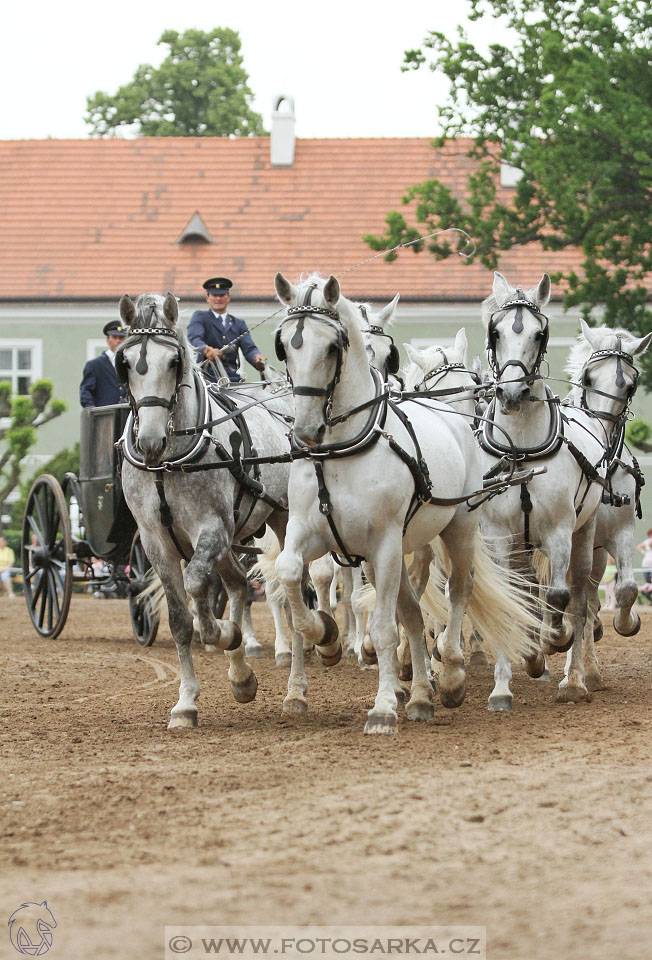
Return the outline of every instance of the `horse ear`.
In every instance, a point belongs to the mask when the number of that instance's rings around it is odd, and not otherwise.
[[[131,326],[136,318],[136,309],[134,304],[130,297],[125,293],[121,298],[119,304],[119,309],[120,317],[127,326]]]
[[[377,316],[379,322],[378,325],[384,328],[386,323],[391,321],[400,297],[400,293],[397,293],[391,302],[381,310]]]
[[[493,294],[499,306],[506,302],[510,295],[511,295],[512,289],[504,276],[500,272],[494,271]]]
[[[410,362],[411,362],[423,369],[423,356],[421,352],[408,343],[403,343],[406,353]]]
[[[164,305],[164,316],[173,327],[176,323],[178,318],[178,305],[176,297],[169,291],[166,295]]]
[[[339,282],[335,276],[331,275],[326,282],[323,290],[323,294],[326,301],[328,303],[333,307],[336,305],[340,298],[341,292]]]
[[[581,332],[586,342],[590,345],[592,349],[595,349],[597,344],[595,335],[592,329],[586,322],[583,318],[580,318],[580,322]]]
[[[274,279],[275,290],[280,301],[286,304],[291,304],[296,297],[298,292],[297,288],[292,285],[284,276],[281,272],[277,272]]]
[[[644,352],[649,345],[652,339],[652,332],[639,340],[634,341],[632,345],[632,356],[634,356]]]
[[[541,307],[545,306],[549,302],[551,291],[551,281],[548,274],[544,273],[538,285],[528,292],[527,297]]]
[[[467,341],[465,330],[465,328],[461,328],[456,335],[454,348],[456,352],[461,358],[462,362],[466,363]]]

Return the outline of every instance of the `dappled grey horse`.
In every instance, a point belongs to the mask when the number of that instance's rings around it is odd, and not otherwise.
[[[120,301],[120,315],[130,333],[116,355],[116,371],[127,385],[132,410],[121,443],[123,455],[122,480],[126,501],[137,523],[145,551],[164,588],[168,605],[170,626],[179,657],[181,678],[179,700],[172,710],[169,728],[196,726],[199,685],[195,677],[191,651],[193,624],[186,593],[194,600],[202,642],[225,650],[229,660],[229,679],[235,700],[248,703],[256,696],[257,680],[241,646],[241,624],[247,589],[246,575],[230,548],[255,533],[268,523],[283,544],[286,523],[287,489],[289,467],[287,462],[246,463],[264,456],[267,460],[285,459],[289,450],[287,418],[266,408],[265,402],[210,392],[193,359],[194,352],[182,330],[177,327],[178,311],[176,298],[169,292],[166,297],[154,294],[141,295],[134,304],[126,294]],[[230,620],[216,620],[211,607],[211,582],[216,570],[222,579],[230,601]],[[248,406],[243,416],[233,414]],[[182,571],[181,559],[188,560]]]

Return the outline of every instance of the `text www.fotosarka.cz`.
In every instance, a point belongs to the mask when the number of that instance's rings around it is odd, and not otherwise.
[[[486,929],[480,926],[356,927],[289,927],[186,925],[165,926],[165,960],[173,960],[181,955],[191,960],[213,956],[246,960],[258,960],[262,957],[281,957],[291,960],[303,958],[318,958],[322,960],[344,960],[348,958],[467,957],[473,960],[486,960]]]

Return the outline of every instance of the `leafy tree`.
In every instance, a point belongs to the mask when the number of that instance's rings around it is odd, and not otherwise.
[[[625,435],[627,443],[645,452],[652,452],[652,428],[649,423],[639,418],[636,418],[627,424]]]
[[[29,395],[20,395],[12,396],[11,384],[5,381],[0,382],[0,417],[4,418],[11,417],[10,425],[0,428],[0,514],[4,513],[4,503],[9,495],[18,485],[24,458],[36,442],[38,429],[64,412],[66,408],[65,402],[52,397],[53,385],[50,380],[39,380],[32,384]]]
[[[404,69],[418,69],[425,63],[446,76],[450,84],[448,101],[438,110],[444,133],[435,146],[450,138],[472,137],[468,155],[473,160],[464,193],[456,192],[434,178],[408,189],[402,201],[412,209],[411,223],[397,210],[388,215],[385,235],[364,237],[374,249],[383,250],[446,227],[466,229],[477,245],[473,258],[493,270],[501,251],[536,242],[543,250],[542,260],[549,273],[557,251],[579,247],[583,256],[582,271],[558,271],[552,278],[564,284],[564,306],[583,305],[589,319],[597,306],[604,306],[604,321],[644,333],[652,329],[652,315],[646,306],[652,254],[652,6],[637,0],[471,0],[471,20],[504,17],[512,38],[508,44],[492,44],[485,54],[470,43],[463,28],[454,42],[438,32],[430,33],[422,48],[406,52]],[[458,250],[468,253],[467,240],[449,234],[412,246],[416,252],[426,247],[439,260]],[[498,184],[501,160],[519,169],[523,176],[507,196]],[[652,387],[652,363],[648,360],[646,382]]]
[[[227,28],[216,28],[209,32],[191,29],[181,34],[173,30],[164,31],[157,43],[169,46],[169,52],[159,68],[146,64],[138,67],[132,81],[123,86],[113,95],[99,91],[87,99],[86,123],[90,125],[93,136],[110,135],[120,128],[135,125],[140,136],[198,136],[261,135],[265,133],[260,115],[251,110],[250,103],[253,97],[240,53],[241,42],[237,32]]]

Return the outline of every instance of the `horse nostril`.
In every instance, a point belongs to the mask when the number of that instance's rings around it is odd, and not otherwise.
[[[319,440],[323,439],[326,429],[326,428],[325,424],[322,424],[319,428],[317,432],[317,439]]]

